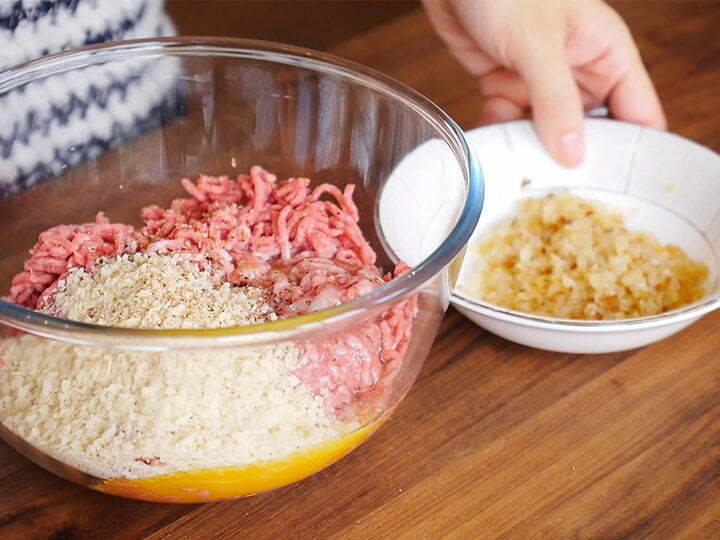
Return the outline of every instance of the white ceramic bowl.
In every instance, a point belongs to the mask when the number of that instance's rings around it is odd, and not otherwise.
[[[565,169],[555,163],[544,150],[531,123],[523,121],[481,128],[468,133],[468,138],[479,157],[486,180],[485,207],[471,244],[513,211],[517,201],[524,197],[542,195],[552,190],[565,189],[584,197],[601,201],[625,214],[629,229],[653,232],[661,242],[679,245],[693,258],[705,263],[711,271],[706,287],[710,293],[708,297],[689,306],[657,316],[615,321],[576,321],[534,316],[501,308],[469,297],[461,292],[464,279],[475,270],[478,255],[471,249],[467,250],[452,301],[460,311],[478,325],[509,340],[547,350],[578,353],[602,353],[636,348],[665,338],[681,330],[720,305],[720,291],[718,287],[718,255],[720,251],[720,155],[683,137],[612,120],[595,119],[587,121],[587,159],[581,167],[573,170]]]
[[[661,242],[679,245],[693,258],[705,263],[711,271],[706,287],[710,294],[699,302],[659,316],[613,321],[583,321],[540,317],[501,308],[469,297],[461,292],[465,278],[476,269],[478,255],[467,249],[451,301],[457,309],[478,325],[511,341],[546,350],[577,353],[602,353],[636,348],[665,338],[681,330],[720,305],[718,256],[720,252],[720,155],[680,136],[606,119],[589,119],[587,123],[587,155],[585,163],[578,169],[566,169],[556,164],[543,148],[531,122],[521,121],[481,128],[467,132],[468,141],[476,152],[485,177],[485,205],[471,244],[499,222],[513,213],[517,200],[530,196],[540,196],[554,190],[565,189],[584,197],[601,201],[623,212],[629,229],[653,232]],[[393,173],[393,192],[419,198],[417,213],[433,212],[437,228],[418,234],[412,214],[400,216],[390,210],[393,197],[387,198],[385,215],[404,225],[389,229],[387,240],[396,254],[411,264],[433,247],[456,217],[443,209],[455,195],[444,191],[437,169],[444,170],[451,159],[440,146],[427,143],[412,153]],[[446,175],[457,174],[450,167]]]

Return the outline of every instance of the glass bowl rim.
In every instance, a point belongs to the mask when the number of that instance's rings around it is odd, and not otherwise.
[[[461,212],[453,228],[440,246],[410,271],[367,294],[341,305],[308,314],[260,324],[216,329],[194,330],[144,330],[94,325],[61,319],[0,300],[0,323],[24,332],[66,342],[131,350],[158,351],[217,348],[259,344],[315,336],[320,332],[329,332],[378,311],[417,290],[450,264],[468,242],[480,216],[484,199],[483,175],[474,153],[466,142],[463,131],[445,112],[420,93],[377,71],[354,62],[310,49],[266,41],[231,38],[185,36],[122,41],[90,46],[63,52],[22,63],[0,73],[0,94],[37,79],[100,63],[150,56],[194,56],[231,57],[277,63],[334,75],[369,88],[408,107],[430,125],[451,149],[467,183],[466,198]]]

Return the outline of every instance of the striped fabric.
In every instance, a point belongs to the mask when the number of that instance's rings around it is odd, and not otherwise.
[[[30,83],[0,96],[0,200],[21,191],[120,144],[137,135],[161,124],[174,114],[178,101],[176,83],[179,67],[174,59],[152,60],[143,59],[120,63],[104,64],[60,74]],[[170,35],[174,33],[173,25],[164,13],[162,0],[0,0],[0,70],[37,57],[100,42]]]

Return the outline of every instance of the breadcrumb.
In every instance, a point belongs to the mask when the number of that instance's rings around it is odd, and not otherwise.
[[[146,352],[117,350],[70,344],[27,335],[5,340],[0,350],[4,363],[0,385],[0,414],[6,427],[53,458],[101,478],[144,478],[184,471],[244,465],[276,459],[339,437],[357,426],[336,420],[321,397],[294,374],[302,364],[301,350],[293,344],[183,352]],[[222,325],[248,324],[276,317],[262,290],[215,282],[208,271],[200,271],[187,257],[135,254],[101,262],[89,273],[80,268],[71,271],[49,307],[76,321],[139,328],[216,328]]]

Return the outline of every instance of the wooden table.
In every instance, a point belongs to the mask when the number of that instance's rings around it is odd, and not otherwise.
[[[300,484],[245,500],[201,506],[179,506],[139,503],[101,495],[60,480],[0,444],[0,536],[9,538],[242,537],[284,538],[340,536],[344,538],[407,537],[599,537],[720,538],[720,331],[720,313],[710,316],[675,337],[642,350],[608,355],[581,356],[543,352],[515,345],[480,330],[451,309],[415,387],[386,425],[364,446],[328,470]],[[712,2],[624,2],[617,5],[634,32],[660,92],[673,130],[720,151],[720,39],[720,4]],[[381,70],[420,90],[446,109],[465,128],[475,127],[481,99],[472,80],[452,61],[418,10],[331,47],[334,52]]]

